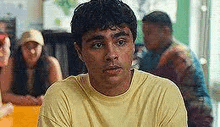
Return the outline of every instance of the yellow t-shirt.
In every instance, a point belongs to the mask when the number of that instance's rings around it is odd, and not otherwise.
[[[134,70],[134,73],[130,87],[124,94],[117,96],[112,97],[104,95],[98,92],[91,86],[89,82],[89,78],[88,74],[85,74],[77,76],[72,76],[62,81],[57,82],[49,88],[45,96],[45,100],[41,108],[39,116],[38,126],[43,127],[90,127],[187,127],[187,115],[183,100],[179,90],[175,84],[169,80],[152,75],[148,73],[137,70]]]

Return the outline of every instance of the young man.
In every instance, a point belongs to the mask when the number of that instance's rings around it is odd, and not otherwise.
[[[140,59],[140,70],[146,71],[162,77],[168,78],[169,79],[176,83],[182,93],[188,113],[189,121],[193,124],[198,124],[195,126],[202,126],[202,124],[206,124],[207,127],[211,125],[211,123],[204,119],[209,119],[209,121],[213,118],[210,115],[210,108],[206,107],[211,105],[210,97],[208,95],[204,79],[203,71],[200,64],[195,55],[188,47],[179,42],[173,38],[172,34],[173,30],[172,29],[172,25],[171,21],[169,17],[166,13],[159,11],[155,11],[143,17],[142,22],[143,20],[143,32],[145,45],[148,51],[144,54],[142,59]],[[203,111],[201,112],[196,112],[194,107],[197,107],[198,111]],[[202,102],[205,105],[201,105]],[[196,122],[197,119],[200,122]],[[204,122],[201,121],[204,120]]]
[[[56,126],[68,127],[73,126],[87,126],[120,127],[137,126],[160,127],[167,127],[172,126],[185,127],[187,124],[187,118],[183,100],[177,86],[169,80],[152,75],[151,74],[136,70],[131,70],[131,64],[133,59],[134,49],[134,43],[136,38],[137,24],[136,18],[129,6],[122,2],[117,0],[92,0],[92,1],[79,5],[75,10],[71,23],[72,33],[75,38],[75,46],[81,60],[85,62],[88,72],[87,74],[83,74],[76,76],[72,76],[62,81],[56,83],[51,87],[50,87],[45,96],[45,100],[40,110],[38,126],[43,127],[47,126],[51,127]]]

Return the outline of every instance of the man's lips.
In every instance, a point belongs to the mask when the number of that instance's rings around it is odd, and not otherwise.
[[[119,74],[122,70],[122,67],[118,66],[110,66],[106,67],[103,71],[103,72],[111,75],[115,75]]]

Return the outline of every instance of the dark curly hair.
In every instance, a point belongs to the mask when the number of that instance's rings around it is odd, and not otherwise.
[[[129,27],[131,31],[133,36],[133,40],[135,40],[137,35],[137,20],[135,15],[131,8],[126,4],[121,1],[117,0],[90,0],[92,1],[81,4],[75,9],[74,14],[72,18],[71,25],[71,31],[73,35],[75,43],[76,42],[81,48],[81,38],[83,35],[85,33],[92,30],[99,29],[103,30],[106,29],[116,26],[117,27],[122,27],[127,26]]]

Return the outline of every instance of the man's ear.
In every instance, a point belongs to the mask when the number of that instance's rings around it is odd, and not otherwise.
[[[78,55],[82,62],[83,61],[84,62],[82,55],[82,50],[76,42],[74,42],[74,44],[75,50],[76,50]]]
[[[163,33],[166,37],[167,36],[171,35],[171,29],[167,26],[163,26]]]

